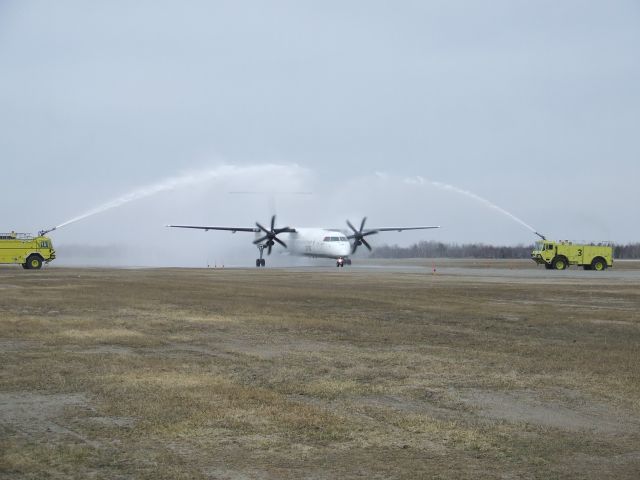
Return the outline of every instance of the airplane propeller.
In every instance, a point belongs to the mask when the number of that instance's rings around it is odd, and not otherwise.
[[[287,248],[286,243],[276,237],[281,233],[295,232],[296,231],[288,227],[280,228],[275,228],[275,221],[276,217],[274,214],[271,219],[270,230],[267,229],[256,221],[256,225],[265,235],[257,239],[252,243],[257,244],[261,243],[266,240],[267,252],[270,255],[273,245],[277,242],[285,248]]]
[[[348,219],[347,224],[354,233],[346,238],[354,240],[351,253],[354,255],[359,245],[364,245],[370,252],[372,249],[368,242],[363,238],[366,236],[378,233],[378,230],[373,230],[365,231],[364,226],[367,219],[368,218],[364,217],[361,222],[360,229],[356,229]]]

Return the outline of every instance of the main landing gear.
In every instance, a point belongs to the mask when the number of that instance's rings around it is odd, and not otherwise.
[[[266,263],[265,259],[263,257],[263,252],[266,246],[262,244],[258,244],[257,246],[259,250],[260,256],[256,261],[256,267],[265,267]]]

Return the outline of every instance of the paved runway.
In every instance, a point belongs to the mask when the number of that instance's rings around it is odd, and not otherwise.
[[[563,271],[548,270],[527,260],[461,260],[441,259],[430,262],[430,260],[400,260],[396,263],[392,260],[380,260],[364,259],[355,261],[352,265],[339,269],[332,265],[328,266],[322,265],[294,267],[269,267],[295,271],[324,272],[337,271],[365,273],[369,272],[384,273],[382,272],[455,277],[471,277],[477,280],[484,279],[488,281],[506,282],[509,278],[518,281],[532,280],[537,283],[541,281],[556,282],[582,280],[590,282],[611,281],[634,282],[640,282],[640,261],[617,261],[613,267],[601,272],[587,271],[575,266]]]

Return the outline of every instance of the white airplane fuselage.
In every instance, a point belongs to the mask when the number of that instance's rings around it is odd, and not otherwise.
[[[344,233],[337,231],[318,228],[296,228],[296,231],[292,233],[283,233],[279,236],[287,245],[289,251],[292,255],[319,258],[330,258],[335,259],[348,257],[351,253],[351,246],[349,241]]]

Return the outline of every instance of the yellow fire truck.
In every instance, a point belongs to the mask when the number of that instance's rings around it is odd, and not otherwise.
[[[572,265],[582,266],[586,270],[592,270],[601,271],[613,266],[613,246],[611,242],[586,243],[577,243],[569,241],[550,241],[543,237],[543,240],[536,242],[534,249],[531,254],[532,260],[539,264],[545,265],[547,269],[563,270]]]
[[[29,234],[21,233],[12,232],[8,233],[0,233],[0,263],[9,264],[20,264],[26,269],[40,269],[44,263],[47,263],[55,259],[55,252],[50,238],[43,235],[33,236]]]

